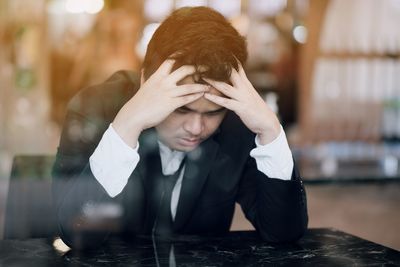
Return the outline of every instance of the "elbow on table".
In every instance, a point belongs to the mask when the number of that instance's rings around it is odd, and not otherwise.
[[[109,233],[102,231],[85,230],[84,225],[78,223],[66,222],[59,221],[58,229],[59,235],[63,242],[69,247],[73,249],[80,250],[88,250],[95,249],[99,247],[104,244],[109,235]]]
[[[262,239],[267,242],[278,243],[292,243],[298,241],[305,233],[307,229],[308,222],[308,218],[305,218],[304,221],[293,224],[294,223],[283,223],[276,227],[256,227],[256,229]]]

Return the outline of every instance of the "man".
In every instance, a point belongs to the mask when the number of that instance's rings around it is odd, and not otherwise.
[[[301,180],[295,168],[284,132],[276,116],[263,101],[247,78],[242,66],[247,58],[246,42],[222,15],[207,7],[194,7],[177,9],[161,24],[150,41],[143,65],[141,78],[128,71],[119,71],[102,84],[85,89],[71,101],[67,115],[53,172],[55,179],[53,188],[61,237],[69,246],[81,248],[96,246],[106,240],[110,234],[131,237],[140,234],[170,235],[175,234],[190,234],[213,235],[229,232],[236,201],[240,204],[246,216],[265,240],[272,242],[285,242],[294,241],[301,237],[307,226],[307,215],[305,195]]]

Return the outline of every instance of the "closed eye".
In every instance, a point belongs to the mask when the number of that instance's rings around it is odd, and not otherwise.
[[[200,113],[195,110],[193,110],[187,107],[183,106],[175,110],[174,112],[181,114],[187,114],[192,112],[196,113]],[[220,109],[204,112],[200,114],[202,114],[208,116],[213,116],[218,115],[222,113],[227,109],[225,108],[218,108]]]
[[[220,108],[220,109],[212,111],[206,112],[205,114],[209,116],[211,116],[218,115],[222,113],[227,109],[225,108]]]
[[[189,109],[184,107],[182,107],[175,110],[175,112],[182,114],[186,114],[192,111],[192,110]]]

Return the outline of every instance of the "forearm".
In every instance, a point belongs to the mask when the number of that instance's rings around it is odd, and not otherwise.
[[[81,173],[75,175],[62,172],[62,164],[66,163],[59,154],[54,168],[53,195],[59,227],[61,237],[69,246],[81,249],[96,246],[102,243],[111,231],[111,227],[105,227],[104,220],[98,220],[103,214],[98,214],[99,206],[107,204],[115,205],[115,201],[109,197],[102,187],[93,176],[91,172],[88,163]]]
[[[238,200],[246,216],[266,241],[275,242],[289,242],[294,241],[301,237],[307,227],[308,218],[307,217],[307,208],[305,192],[295,165],[290,180],[285,180],[267,177],[256,168],[255,160],[249,159],[241,182],[238,196]]]
[[[259,177],[259,188],[257,194],[257,198],[252,216],[254,225],[264,239],[273,242],[291,242],[300,238],[306,229],[308,221],[306,201],[304,189],[300,181],[283,181],[279,179],[271,179],[265,180],[265,177]]]
[[[86,147],[81,144],[76,144],[64,138],[58,153],[56,162],[53,169],[53,192],[61,236],[69,245],[80,248],[101,244],[104,239],[111,231],[119,231],[121,217],[103,213],[104,209],[118,212],[121,208],[117,202],[117,197],[127,185],[129,179],[139,160],[138,152],[131,149],[118,138],[110,126],[97,146],[89,161],[85,153]]]

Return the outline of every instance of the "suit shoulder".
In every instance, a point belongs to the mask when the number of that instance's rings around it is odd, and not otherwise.
[[[83,115],[97,114],[98,116],[100,111],[105,114],[116,114],[123,105],[135,94],[139,87],[140,83],[139,77],[136,72],[122,70],[110,75],[112,76],[102,83],[87,87],[78,92],[69,102],[68,107],[68,111],[71,111],[79,113]]]

